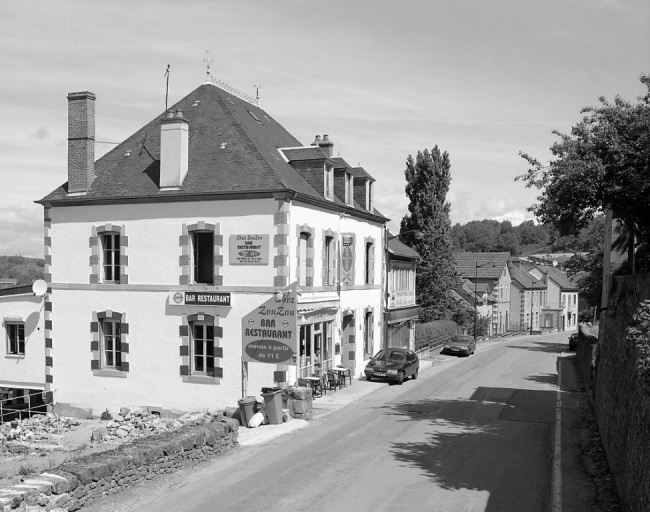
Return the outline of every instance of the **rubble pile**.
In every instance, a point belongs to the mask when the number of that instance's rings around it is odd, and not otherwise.
[[[143,411],[133,411],[128,408],[121,408],[120,413],[113,420],[109,420],[104,426],[94,429],[92,435],[92,442],[105,442],[115,440],[126,441],[168,431],[174,431],[185,425],[193,425],[211,422],[214,416],[210,413],[188,413],[176,419],[163,419],[158,415]]]
[[[59,443],[63,435],[70,430],[74,430],[81,425],[78,419],[66,417],[61,417],[53,413],[49,413],[45,415],[35,415],[30,418],[19,420],[14,420],[0,425],[0,442],[11,451],[11,446],[21,445],[25,446],[36,447],[39,445],[50,445]]]

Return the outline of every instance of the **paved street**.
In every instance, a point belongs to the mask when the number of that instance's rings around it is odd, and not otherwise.
[[[358,395],[347,407],[327,409],[327,398],[315,400],[320,415],[307,426],[261,443],[251,443],[197,471],[185,473],[96,506],[90,510],[186,511],[213,510],[247,511],[316,510],[320,511],[369,510],[507,511],[591,510],[595,490],[578,463],[581,438],[573,423],[582,406],[569,391],[562,407],[569,408],[562,423],[567,436],[556,433],[558,356],[567,348],[567,333],[514,338],[505,341],[480,343],[476,354],[468,358],[433,355],[431,364],[416,381],[409,380],[400,386],[362,380],[354,383],[350,391]],[[561,378],[572,391],[578,390],[574,373]],[[252,439],[245,430],[241,439]]]

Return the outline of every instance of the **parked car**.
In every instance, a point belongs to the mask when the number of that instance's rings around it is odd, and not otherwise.
[[[365,376],[368,381],[375,379],[384,379],[402,384],[404,380],[410,377],[417,379],[419,371],[419,357],[411,350],[400,348],[389,348],[378,351],[371,359],[364,370]]]
[[[441,353],[443,353],[468,356],[475,352],[476,348],[476,342],[473,336],[465,335],[454,335],[448,343],[444,347]]]
[[[570,335],[569,340],[569,350],[572,351],[576,350],[577,348],[578,337],[578,333],[574,333]]]

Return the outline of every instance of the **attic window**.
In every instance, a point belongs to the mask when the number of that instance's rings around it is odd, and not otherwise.
[[[247,112],[260,124],[262,124],[260,120],[253,112],[249,111]]]

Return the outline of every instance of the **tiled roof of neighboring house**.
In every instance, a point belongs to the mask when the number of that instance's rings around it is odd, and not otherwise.
[[[533,267],[529,262],[516,261],[518,262],[508,261],[508,267],[512,280],[527,289],[545,289],[546,285],[543,280],[538,279],[527,272]]]
[[[354,175],[355,178],[366,178],[370,180],[371,181],[375,181],[375,179],[362,167],[356,167],[352,168]]]
[[[310,147],[282,148],[281,150],[289,161],[306,160],[323,159],[328,159],[327,155],[324,152],[320,147],[316,146]]]
[[[562,291],[577,291],[578,289],[577,285],[562,271],[552,266],[537,265],[537,267],[543,272],[551,279],[557,283],[560,287]]]
[[[67,203],[139,200],[158,201],[172,196],[178,198],[221,194],[225,196],[236,193],[281,192],[288,191],[328,204],[321,191],[315,190],[281,155],[280,148],[294,148],[284,151],[306,158],[328,158],[319,147],[305,147],[262,109],[239,98],[211,84],[203,84],[168,109],[181,110],[183,118],[189,122],[189,162],[187,175],[178,190],[161,190],[159,186],[160,164],[160,126],[163,115],[159,115],[95,162],[96,177],[84,197],[67,194],[67,182],[38,202],[63,205]],[[378,211],[366,212],[357,203],[356,210],[385,219]],[[338,197],[335,203],[339,209],[349,208]]]
[[[395,236],[389,234],[388,241],[388,252],[396,256],[412,259],[420,260],[421,256],[413,249],[403,243]]]
[[[485,252],[481,253],[459,252],[453,253],[455,264],[455,269],[457,274],[462,277],[472,279],[476,276],[480,279],[498,279],[501,275],[505,266],[511,255],[507,252]]]

